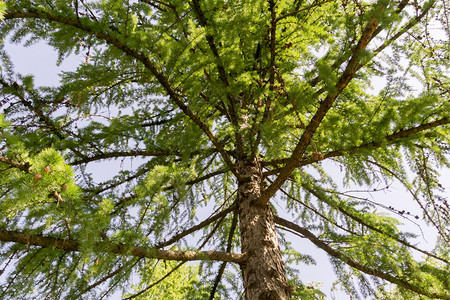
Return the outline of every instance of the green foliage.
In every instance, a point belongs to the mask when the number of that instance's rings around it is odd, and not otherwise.
[[[378,300],[403,299],[433,299],[433,297],[418,296],[414,293],[408,290],[403,288],[390,285],[385,285],[379,287],[377,291],[376,298]],[[417,277],[417,280],[423,281],[423,285],[430,285],[432,292],[436,294],[445,293],[449,289],[450,283],[448,279],[443,277],[445,284],[439,284],[439,281],[433,279],[428,276],[421,275]],[[439,263],[430,261],[428,261],[428,265],[424,264],[415,268],[416,269],[422,269],[422,270],[435,268],[436,270],[441,269],[448,269],[448,264]],[[442,276],[447,276],[446,274],[442,273]],[[411,266],[408,267],[411,268]]]
[[[168,261],[153,261],[148,263],[145,267],[141,269],[142,282],[145,283],[145,286],[138,286],[134,288],[139,292],[144,289],[146,291],[134,299],[144,300],[157,299],[168,299],[172,300],[183,299],[207,299],[209,296],[209,287],[201,282],[198,275],[200,272],[198,266],[187,265]],[[159,281],[163,276],[168,276],[169,280]],[[222,299],[220,296],[213,299]]]
[[[301,236],[327,253],[337,277],[336,287],[355,297],[382,298],[449,297],[450,211],[444,185],[439,180],[442,168],[449,168],[449,7],[445,1],[299,1],[295,0],[259,1],[160,1],[0,0],[0,110],[0,264],[1,298],[31,298],[39,296],[55,299],[105,298],[116,292],[142,299],[206,299],[226,299],[245,297],[239,263],[217,263],[202,253],[199,264],[186,263],[188,250],[241,253],[241,230],[237,189],[253,179],[240,175],[239,163],[260,162],[262,200],[267,194],[272,208],[278,218],[293,220],[291,226],[277,226],[286,271],[295,299],[325,299],[321,283],[310,283],[300,266],[314,263],[314,257],[305,255],[285,229]],[[33,46],[43,41],[58,53],[57,64],[76,58],[78,67],[60,73],[60,82],[38,87],[32,75],[20,75],[15,69],[5,43]],[[427,252],[415,246],[419,235],[404,231],[400,220],[410,223],[424,221],[438,234],[436,250]],[[387,194],[394,184],[405,190],[411,202],[405,205]],[[177,263],[157,255],[179,254]],[[25,243],[20,234],[40,240]],[[417,260],[416,252],[427,256]]]
[[[5,2],[1,1],[3,2],[0,2],[0,21],[3,20],[6,9],[6,7],[7,7]]]

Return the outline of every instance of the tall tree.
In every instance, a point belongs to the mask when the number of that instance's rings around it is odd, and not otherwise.
[[[215,299],[240,296],[246,299],[316,299],[321,292],[301,281],[293,266],[313,261],[291,243],[299,235],[327,253],[345,290],[354,296],[374,294],[377,287],[386,283],[395,283],[397,292],[450,300],[450,209],[438,180],[440,167],[448,167],[449,135],[449,7],[445,0],[415,1],[251,0],[247,1],[111,0],[4,0],[2,6],[1,38],[27,45],[43,40],[59,53],[59,63],[74,53],[85,58],[75,71],[62,72],[59,86],[35,87],[32,76],[16,74],[6,51],[2,49],[1,97],[0,232],[3,285],[0,298],[82,298],[103,299],[121,287],[127,299],[150,296],[157,283],[170,279],[170,273],[190,274],[198,269],[179,268],[182,262],[201,260],[201,280],[194,281],[190,295]],[[424,209],[420,217],[390,198],[385,205],[343,190],[329,167],[333,164],[344,173],[345,185],[361,185],[369,194],[396,181],[409,191],[410,201]],[[400,230],[393,214],[411,221],[421,217],[437,231],[438,239],[435,251],[425,251],[415,246],[412,234]],[[371,91],[377,77],[387,82],[379,92]],[[161,264],[167,260],[179,261],[161,270]],[[104,180],[99,182],[96,172],[103,172]],[[417,261],[417,253],[428,257]],[[123,162],[115,169],[113,161]]]

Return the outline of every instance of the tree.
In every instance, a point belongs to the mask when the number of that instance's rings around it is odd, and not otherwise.
[[[246,299],[317,299],[321,292],[299,280],[294,263],[313,261],[293,245],[291,232],[306,239],[328,254],[343,287],[354,296],[373,294],[383,283],[393,283],[398,291],[439,299],[450,299],[449,207],[438,179],[439,168],[448,167],[449,79],[449,10],[447,1],[304,1],[292,0],[236,1],[119,0],[85,1],[3,0],[2,38],[27,45],[44,40],[59,53],[59,62],[73,54],[84,56],[84,62],[74,71],[64,72],[57,87],[35,87],[32,76],[16,74],[7,53],[2,50],[2,103],[0,165],[2,266],[5,276],[1,298],[43,296],[54,299],[104,298],[121,286],[129,299],[149,296],[157,280],[145,273],[166,261],[201,261],[197,298],[208,293],[209,299],[240,296]],[[362,186],[369,195],[394,182],[401,183],[410,194],[411,202],[423,208],[423,217],[411,214],[410,207],[399,207],[393,198],[384,205],[342,190],[334,173],[329,173],[330,164],[345,172],[345,184]],[[413,234],[399,230],[396,215],[412,221],[421,217],[439,234],[435,251],[425,251],[414,245]],[[371,91],[374,79],[383,77],[387,84],[378,92]],[[99,183],[94,173],[105,169],[109,178]],[[115,173],[112,163],[119,160],[124,165]],[[180,263],[168,263],[168,269],[176,269]],[[193,273],[195,269],[182,269],[180,274]],[[428,257],[418,261],[413,252]],[[150,274],[165,274],[161,269]]]

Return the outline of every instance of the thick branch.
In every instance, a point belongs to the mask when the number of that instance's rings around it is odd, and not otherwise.
[[[390,39],[386,41],[372,53],[372,58],[378,54],[385,48],[396,40],[415,25],[426,15],[429,10],[434,4],[437,1],[432,1],[423,11],[419,16],[417,16],[409,21],[406,26],[401,29],[397,34],[393,35]],[[347,54],[342,54],[336,62],[331,66],[333,70],[338,69],[341,65],[348,58]],[[404,10],[407,5],[409,1],[407,0],[402,0],[399,4],[398,8],[394,13],[399,14]],[[309,82],[312,87],[316,86],[320,80],[319,75]],[[374,37],[375,36],[382,31],[383,27],[379,26],[375,31]],[[362,63],[358,68],[359,70],[363,65]],[[333,48],[332,51],[336,51]]]
[[[265,205],[278,190],[290,175],[294,169],[298,167],[298,162],[302,157],[314,134],[323,119],[332,106],[336,99],[349,83],[357,71],[359,64],[360,56],[363,50],[365,50],[368,44],[373,37],[374,32],[378,25],[378,20],[376,16],[374,16],[365,28],[359,41],[355,48],[352,56],[349,61],[347,66],[335,86],[335,90],[333,93],[329,93],[323,101],[303,133],[300,140],[284,168],[281,170],[279,175],[273,183],[265,191],[261,196],[259,200],[261,205]]]
[[[0,156],[0,163],[3,163],[9,165],[10,167],[17,168],[23,171],[28,172],[30,171],[30,165],[28,162],[24,163],[23,164],[12,160],[4,156]]]
[[[367,143],[361,145],[339,150],[334,150],[322,155],[321,157],[312,157],[304,158],[298,161],[297,167],[299,167],[311,164],[329,158],[358,153],[361,150],[372,149],[381,147],[385,144],[391,144],[396,143],[400,139],[409,137],[417,133],[437,127],[445,125],[450,123],[450,118],[442,118],[435,121],[428,123],[423,124],[409,129],[402,129],[397,132],[387,136],[384,139]],[[290,158],[280,159],[266,162],[262,162],[262,166],[274,166],[282,164],[287,164]],[[264,174],[266,176],[270,175],[275,174],[281,171],[283,169],[277,169]]]
[[[436,0],[427,3],[427,5],[420,15],[418,15],[412,19],[400,30],[375,50],[372,55],[373,57],[384,50],[386,47],[390,45],[405,33],[421,21],[426,15],[433,6],[435,4]],[[406,1],[402,1],[402,3],[404,2]]]
[[[96,252],[106,252],[123,255],[133,256],[143,258],[171,260],[182,261],[206,260],[221,261],[242,264],[245,260],[245,255],[241,254],[211,251],[181,251],[163,250],[147,247],[108,243],[98,243],[93,250]],[[0,229],[0,241],[5,242],[12,242],[26,245],[30,245],[48,248],[53,248],[65,251],[75,252],[80,251],[81,245],[77,240],[67,240],[35,234],[27,234],[20,232]]]
[[[373,268],[366,266],[347,256],[343,253],[331,247],[327,244],[322,241],[318,238],[312,233],[306,229],[286,220],[276,216],[274,217],[275,223],[290,229],[303,235],[318,247],[325,251],[330,255],[342,261],[348,265],[360,271],[369,275],[378,277],[385,280],[398,285],[404,288],[415,292],[419,294],[427,296],[431,298],[444,299],[450,299],[450,295],[440,295],[436,293],[432,293],[424,290],[423,289],[397,277]]]

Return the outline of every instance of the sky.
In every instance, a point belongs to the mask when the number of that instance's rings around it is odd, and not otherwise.
[[[30,74],[34,75],[36,85],[45,86],[56,86],[59,79],[59,72],[66,70],[73,70],[80,64],[84,62],[84,57],[71,56],[60,65],[56,67],[57,55],[53,49],[42,43],[39,43],[30,47],[26,48],[20,45],[5,45],[11,56],[17,72],[23,75]],[[324,252],[316,247],[307,240],[303,239],[287,234],[288,236],[292,237],[295,247],[304,254],[312,255],[316,259],[317,265],[313,266],[300,265],[300,273],[308,276],[306,282],[322,282],[322,291],[326,292],[328,296],[327,299],[337,299],[342,300],[350,298],[344,294],[337,291],[333,293],[329,291],[334,280],[335,276],[331,269],[328,257]],[[378,202],[390,205],[394,203],[396,207],[406,207],[414,214],[421,215],[420,209],[415,205],[411,205],[412,201],[403,188],[397,185],[393,185],[389,191],[381,191],[372,195],[372,200]],[[418,246],[426,250],[432,250],[435,239],[435,232],[421,223],[421,228],[424,232],[417,240]],[[446,189],[446,194],[448,199],[450,187],[450,170],[442,170],[441,181]],[[333,175],[339,178],[343,176],[333,164],[329,164],[326,168],[330,169]],[[406,222],[405,229],[421,234],[417,226],[409,222]],[[93,170],[98,173],[96,178],[100,181],[106,175],[99,170]],[[120,167],[119,161],[110,163],[118,170]],[[117,294],[109,299],[119,299]],[[109,167],[107,172],[112,173]]]

